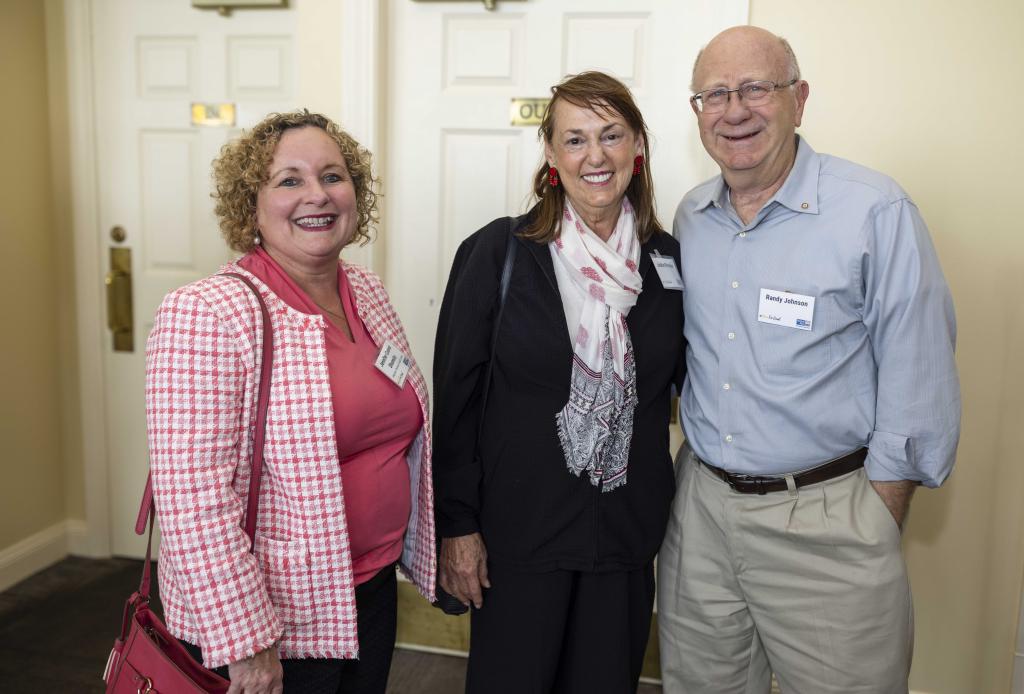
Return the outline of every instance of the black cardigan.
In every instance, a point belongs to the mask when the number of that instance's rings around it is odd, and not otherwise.
[[[509,218],[498,219],[471,235],[458,248],[441,308],[434,357],[433,466],[439,536],[452,537],[481,532],[491,561],[526,570],[545,571],[557,568],[596,571],[638,568],[653,559],[662,540],[675,487],[668,432],[671,388],[681,386],[684,368],[682,292],[664,289],[649,255],[655,250],[679,263],[679,244],[666,232],[656,232],[642,248],[639,270],[643,278],[642,293],[626,318],[635,354],[638,398],[626,485],[606,493],[568,471],[556,430],[556,415],[568,401],[572,356],[572,347],[548,245],[520,239],[498,336],[490,390],[479,446],[478,437],[482,384],[487,363],[509,230]],[[513,220],[515,230],[524,225],[527,215]]]

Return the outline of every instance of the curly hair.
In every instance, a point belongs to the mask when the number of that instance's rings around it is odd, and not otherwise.
[[[255,246],[258,229],[256,220],[258,191],[269,178],[269,168],[277,145],[284,131],[295,128],[316,127],[324,131],[338,146],[354,185],[358,220],[353,239],[364,245],[372,239],[371,227],[378,222],[379,180],[373,176],[371,168],[372,154],[326,116],[303,109],[285,113],[272,113],[252,128],[223,146],[213,164],[213,174],[215,209],[221,233],[230,248],[244,254]]]

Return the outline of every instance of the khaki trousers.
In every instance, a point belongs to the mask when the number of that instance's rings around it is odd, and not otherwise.
[[[685,444],[677,457],[677,493],[658,563],[658,615],[663,686],[665,694],[763,694],[768,692],[773,671],[784,694],[906,693],[913,643],[913,610],[898,526],[862,470],[819,484],[765,495],[739,494],[700,465]]]

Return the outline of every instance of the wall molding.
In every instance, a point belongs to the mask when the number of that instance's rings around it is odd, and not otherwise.
[[[1017,634],[1016,644],[1014,653],[1010,694],[1024,694],[1024,586],[1022,586],[1018,609]]]
[[[47,43],[63,42],[67,89],[70,201],[73,248],[79,391],[78,409],[82,436],[82,459],[84,487],[84,519],[75,526],[75,554],[92,557],[110,557],[110,529],[103,349],[105,330],[101,323],[103,317],[101,248],[99,244],[99,209],[96,182],[97,160],[94,100],[91,0],[47,0]],[[51,58],[63,54],[52,45],[47,52]]]
[[[50,526],[12,545],[0,550],[0,591],[3,591],[39,571],[46,568],[67,556],[72,523],[76,525],[74,531],[79,532],[78,524],[85,525],[78,521],[64,520]]]
[[[341,48],[341,126],[363,146],[373,154],[374,171],[379,177],[384,159],[380,134],[383,32],[381,3],[377,0],[342,0],[340,36]],[[364,246],[352,245],[344,250],[343,258],[365,266],[384,277],[383,244],[380,239],[384,227],[378,225],[378,238],[374,243]]]
[[[87,523],[83,520],[79,519],[69,519],[66,521],[67,529],[67,554],[78,556],[90,556],[92,546]]]

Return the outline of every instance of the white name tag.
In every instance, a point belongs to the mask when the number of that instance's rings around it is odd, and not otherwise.
[[[407,376],[413,361],[393,342],[389,340],[384,343],[374,365],[385,375],[400,388],[404,387]]]
[[[761,288],[758,312],[758,321],[808,331],[812,330],[815,297],[783,291]]]
[[[671,290],[683,290],[684,286],[679,272],[672,257],[662,256],[659,254],[652,254],[651,258],[664,288]]]

